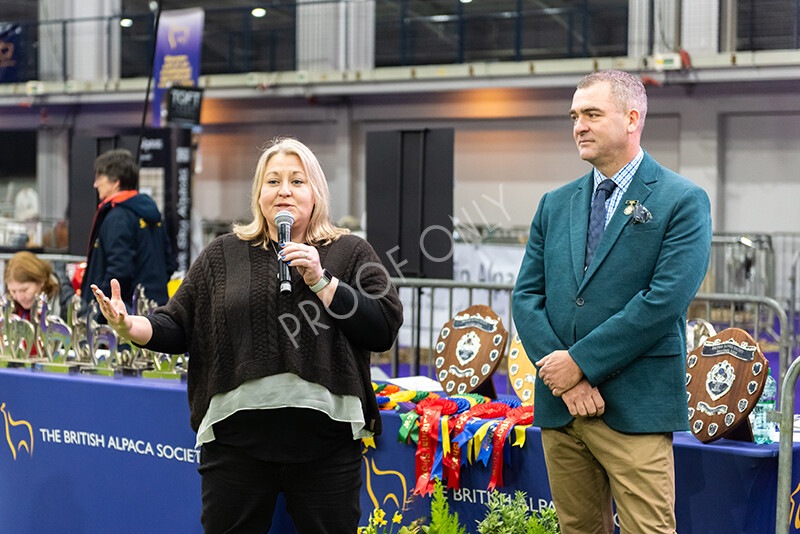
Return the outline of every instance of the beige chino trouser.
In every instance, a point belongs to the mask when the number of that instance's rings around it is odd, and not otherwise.
[[[556,429],[543,428],[541,434],[551,492],[563,534],[612,534],[614,530],[612,499],[616,504],[621,534],[672,534],[676,533],[674,460],[672,445],[672,433],[640,434],[626,434],[612,430],[598,417],[578,417],[566,426]]]

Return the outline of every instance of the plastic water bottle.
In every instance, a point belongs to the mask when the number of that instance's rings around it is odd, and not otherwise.
[[[776,435],[775,424],[767,420],[767,412],[775,409],[775,401],[777,393],[777,384],[770,374],[766,381],[762,394],[753,411],[753,423],[752,427],[755,443],[772,443]]]

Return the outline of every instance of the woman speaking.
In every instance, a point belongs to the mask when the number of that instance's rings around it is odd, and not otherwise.
[[[277,139],[260,156],[252,186],[252,222],[234,226],[233,233],[218,237],[201,252],[173,297],[149,317],[128,315],[119,295],[119,285],[112,280],[110,299],[93,285],[92,289],[109,324],[121,335],[149,349],[175,354],[189,352],[188,389],[192,428],[197,432],[197,444],[202,445],[199,471],[202,477],[202,523],[206,533],[269,531],[278,494],[282,492],[298,533],[355,533],[360,516],[361,457],[360,438],[380,433],[381,421],[369,376],[370,352],[390,349],[402,322],[402,306],[385,270],[369,243],[330,223],[328,185],[318,161],[309,148],[295,139]],[[291,222],[291,241],[281,243],[275,219]],[[281,291],[280,264],[288,265],[289,291]]]

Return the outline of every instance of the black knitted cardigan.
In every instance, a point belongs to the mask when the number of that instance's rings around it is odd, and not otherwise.
[[[307,381],[322,385],[335,395],[354,395],[360,399],[367,429],[379,434],[382,428],[380,416],[370,379],[370,349],[353,345],[300,275],[292,267],[292,293],[279,293],[278,260],[274,251],[240,239],[233,234],[226,234],[211,242],[193,263],[179,289],[166,305],[157,309],[151,318],[154,328],[153,338],[145,346],[150,349],[189,354],[188,387],[191,428],[197,430],[214,395],[229,392],[249,380],[290,372]],[[402,305],[377,255],[367,241],[352,235],[343,235],[331,244],[317,247],[322,265],[350,287],[376,297],[391,334],[376,351],[389,350],[402,322]],[[183,332],[184,342],[166,338],[159,324],[172,324]]]

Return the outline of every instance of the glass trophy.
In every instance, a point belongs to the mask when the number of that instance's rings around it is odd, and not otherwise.
[[[118,342],[118,337],[116,333],[110,326],[97,324],[93,321],[89,320],[87,328],[87,337],[86,341],[90,352],[91,364],[81,368],[81,373],[107,377],[117,377],[122,376],[121,366],[120,366],[117,352]]]
[[[142,378],[177,379],[186,380],[186,373],[187,361],[185,355],[181,354],[167,354],[150,351],[143,351],[150,354],[155,368],[151,370],[146,370],[142,372]]]
[[[68,361],[68,355],[71,347],[72,333],[71,329],[60,317],[53,315],[47,315],[48,307],[46,299],[43,294],[40,298],[39,340],[38,344],[47,361],[34,363],[34,369],[47,372],[74,373],[79,372],[79,365],[73,361]]]
[[[35,328],[32,324],[11,313],[12,304],[5,294],[0,299],[0,307],[2,307],[3,324],[2,339],[2,355],[0,355],[0,368],[29,368],[33,365],[30,357],[35,341]]]

